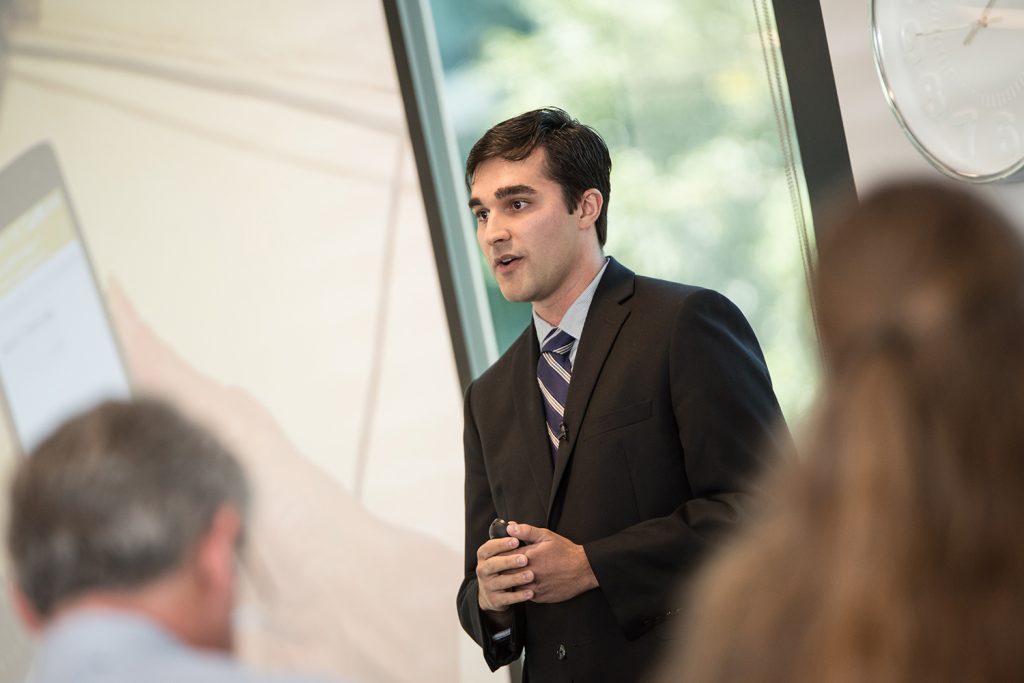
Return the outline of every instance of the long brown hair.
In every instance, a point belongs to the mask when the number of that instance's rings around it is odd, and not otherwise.
[[[722,552],[695,583],[683,643],[664,672],[665,681],[995,681],[1024,679],[1024,545],[1017,526],[1024,521],[1024,249],[1012,226],[988,205],[962,190],[923,181],[891,185],[873,193],[822,236],[813,288],[827,372],[815,410],[800,440],[802,458],[771,476],[764,515]]]

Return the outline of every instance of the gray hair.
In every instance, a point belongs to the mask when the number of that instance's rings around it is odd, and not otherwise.
[[[209,528],[218,509],[225,504],[234,505],[244,517],[249,505],[249,490],[241,465],[213,436],[164,403],[150,398],[127,402],[108,401],[68,421],[33,451],[18,467],[12,484],[7,542],[19,585],[40,615],[47,617],[62,601],[95,589],[125,590],[140,587],[178,567],[190,549]]]

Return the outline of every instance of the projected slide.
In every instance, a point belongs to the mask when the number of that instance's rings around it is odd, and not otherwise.
[[[0,168],[32,150],[53,150],[49,165],[43,159],[15,175],[17,211],[0,200],[0,388],[10,394],[17,434],[0,434],[0,479],[22,458],[17,451],[49,428],[38,396],[61,396],[66,408],[108,392],[131,392],[166,399],[210,428],[237,454],[251,478],[255,500],[237,614],[237,653],[248,667],[369,683],[473,683],[498,680],[458,622],[453,598],[462,574],[462,397],[384,16],[380,3],[339,3],[332,0],[269,0],[256,10],[245,0],[39,1],[0,4]],[[31,639],[0,597],[0,683],[22,682],[32,659]]]

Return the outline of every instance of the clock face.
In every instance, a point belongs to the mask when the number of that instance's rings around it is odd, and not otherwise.
[[[872,22],[876,63],[889,104],[918,149],[942,172],[957,178],[977,182],[1024,179],[1024,0],[872,0]]]

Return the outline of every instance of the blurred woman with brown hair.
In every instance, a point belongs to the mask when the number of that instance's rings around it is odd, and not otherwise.
[[[921,181],[888,186],[874,193],[822,237],[813,289],[827,370],[819,399],[799,446],[802,457],[769,477],[763,514],[711,563],[692,587],[691,609],[681,646],[663,673],[665,681],[1024,681],[1024,542],[1017,532],[1024,519],[1024,247],[1007,220],[967,192]]]

